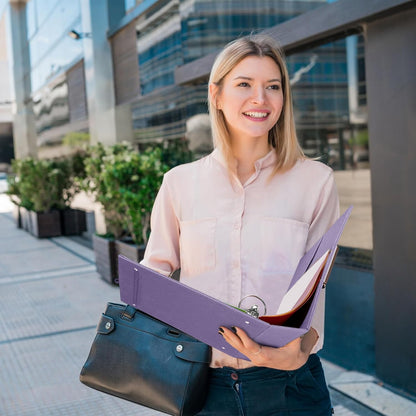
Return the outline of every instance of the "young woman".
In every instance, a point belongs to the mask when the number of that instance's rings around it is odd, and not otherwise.
[[[288,73],[282,54],[272,39],[259,35],[239,39],[226,46],[217,58],[210,75],[208,101],[215,149],[209,156],[195,162],[177,167],[167,173],[155,202],[152,217],[152,229],[143,264],[166,275],[181,268],[180,281],[236,307],[246,295],[256,295],[263,299],[269,312],[275,311],[288,287],[299,259],[339,217],[338,198],[331,169],[319,162],[306,159],[298,143],[295,130]],[[309,332],[279,349],[258,345],[240,328],[219,327],[219,335],[247,357],[249,361],[234,358],[213,349],[211,379],[207,402],[200,415],[228,415],[261,416],[270,415],[327,416],[331,414],[331,404],[320,361],[316,353],[323,346],[324,295],[323,291]]]

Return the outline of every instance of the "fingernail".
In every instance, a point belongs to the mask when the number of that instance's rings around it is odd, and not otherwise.
[[[218,327],[218,332],[222,334],[224,333],[224,330],[220,327],[219,329]]]
[[[223,336],[223,332],[222,334],[223,331],[221,332],[219,329],[218,334],[221,334],[219,335]]]
[[[231,330],[236,334],[237,334],[237,328],[233,326],[232,328],[231,326]]]

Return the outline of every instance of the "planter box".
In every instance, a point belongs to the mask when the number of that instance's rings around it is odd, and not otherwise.
[[[85,211],[86,229],[86,231],[82,233],[82,237],[90,241],[92,241],[93,237],[96,233],[95,215],[95,211]]]
[[[93,247],[95,256],[96,270],[106,282],[113,284],[118,284],[117,265],[117,258],[115,246],[115,240],[106,238],[95,235],[93,235]]]
[[[21,228],[24,230],[28,232],[30,232],[31,228],[31,219],[29,210],[23,207],[19,207],[20,220]]]
[[[13,209],[12,214],[16,224],[17,228],[22,228],[21,217],[21,216],[20,212],[21,208],[19,205],[13,204]]]
[[[39,238],[46,238],[60,236],[61,234],[61,226],[60,215],[59,211],[56,210],[45,213],[38,213],[33,211],[29,211],[29,232],[33,235]]]
[[[123,255],[128,258],[134,261],[138,262],[142,260],[144,256],[145,249],[145,245],[137,245],[133,243],[131,239],[125,239],[121,240],[115,240],[116,247],[116,251],[117,255]]]
[[[86,214],[84,210],[70,208],[60,211],[61,219],[62,235],[68,236],[71,235],[80,235],[87,230],[86,221]]]
[[[115,240],[116,251],[117,267],[117,273],[118,271],[118,255],[122,255],[134,261],[138,262],[142,260],[144,255],[145,249],[145,245],[138,245],[134,244],[132,240],[128,238],[121,240]],[[118,283],[118,276],[117,278],[117,285]]]

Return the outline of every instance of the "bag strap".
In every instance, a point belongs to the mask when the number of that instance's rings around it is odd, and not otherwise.
[[[121,314],[121,318],[130,321],[134,319],[134,316],[136,312],[136,308],[130,305],[127,305],[124,310]]]

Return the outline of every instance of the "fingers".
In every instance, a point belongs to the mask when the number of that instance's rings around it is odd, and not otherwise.
[[[231,329],[224,327],[220,327],[219,332],[229,344],[244,355],[256,366],[260,366],[273,368],[281,370],[294,370],[300,367],[306,362],[309,355],[301,352],[301,338],[297,338],[280,348],[275,348],[266,346],[262,346],[248,336],[244,330],[234,327]]]
[[[219,332],[228,343],[235,348],[241,352],[243,348],[244,350],[244,345],[242,341],[237,333],[237,328],[233,327],[233,329],[232,330],[226,327],[219,327]]]
[[[225,327],[220,327],[219,332],[230,345],[249,358],[255,357],[258,358],[262,351],[262,347],[256,342],[249,337],[246,332],[239,328],[233,327],[229,329]]]

